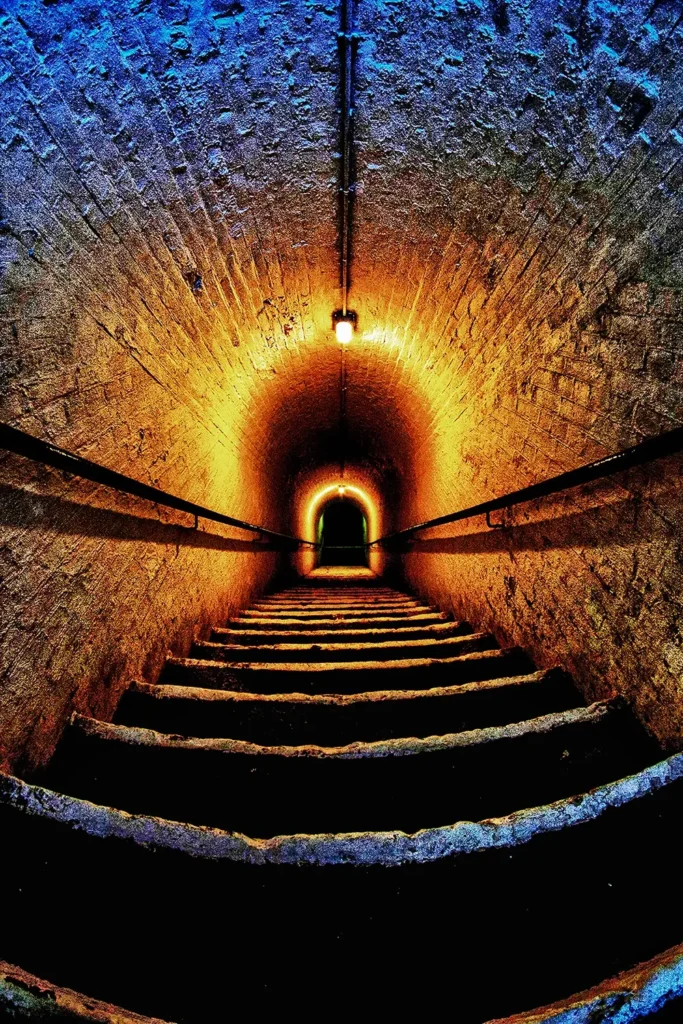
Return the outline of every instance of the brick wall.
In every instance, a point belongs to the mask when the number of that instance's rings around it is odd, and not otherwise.
[[[354,291],[363,324],[373,324],[393,370],[396,363],[420,380],[410,434],[418,449],[398,517],[403,526],[476,503],[608,454],[682,422],[683,294],[681,204],[683,85],[678,69],[683,42],[679,4],[430,4],[361,6],[359,165]],[[680,461],[672,460],[594,491],[519,510],[507,518],[510,530],[489,532],[482,521],[425,535],[404,562],[408,578],[422,593],[529,650],[540,664],[566,664],[588,695],[623,692],[664,743],[680,747],[682,711],[680,684],[681,631]]]
[[[333,64],[316,41],[334,21],[331,13],[277,4],[240,14],[240,4],[51,3],[11,2],[0,13],[0,419],[139,479],[234,516],[278,529],[288,526],[274,474],[283,459],[266,428],[286,397],[272,388],[280,367],[295,365],[327,319],[335,278],[334,244],[334,194],[330,191],[328,155],[320,146],[335,118]],[[131,677],[155,678],[168,647],[186,651],[194,627],[224,618],[269,583],[279,560],[248,534],[194,521],[33,466],[16,457],[1,458],[0,731],[3,763],[28,767],[46,758],[73,708],[108,716]],[[277,196],[265,187],[277,180]]]
[[[366,518],[369,542],[389,532],[392,527],[391,511],[392,505],[392,495],[385,492],[387,481],[385,475],[368,469],[367,465],[345,462],[343,478],[340,464],[322,465],[311,471],[300,470],[292,482],[291,500],[293,531],[297,536],[313,542],[317,541],[319,520],[327,504],[339,497],[339,488],[343,487],[345,497],[360,508]],[[302,547],[293,557],[292,566],[298,575],[305,575],[316,567],[319,561],[319,554],[314,547]],[[380,546],[370,546],[367,551],[369,568],[378,575],[383,575],[387,566],[387,552]]]
[[[357,174],[351,301],[359,327],[348,353],[347,429],[339,436],[339,350],[331,330],[331,312],[339,305],[337,233],[337,8],[278,0],[62,3],[10,0],[0,14],[0,418],[119,470],[250,521],[292,529],[302,486],[341,458],[377,483],[387,520],[402,526],[479,501],[598,457],[680,422],[682,93],[679,4],[477,1],[358,2]],[[131,675],[154,677],[168,645],[185,649],[194,626],[222,616],[272,581],[278,560],[234,531],[202,530],[140,504],[5,457],[2,461],[2,587],[0,714],[7,763],[32,765],[46,756],[73,707],[108,714]],[[678,462],[671,460],[651,472],[515,513],[508,531],[485,532],[479,523],[424,540],[404,562],[411,584],[507,640],[523,643],[540,662],[570,666],[587,694],[623,691],[662,741],[675,745],[679,737],[680,585]]]

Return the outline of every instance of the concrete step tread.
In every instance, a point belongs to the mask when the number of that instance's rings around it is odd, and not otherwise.
[[[366,586],[362,587],[294,587],[264,595],[269,597],[278,596],[302,595],[307,596],[311,595],[324,597],[331,596],[391,596],[414,597],[414,595],[397,589],[382,587],[376,585],[371,587]]]
[[[410,607],[416,604],[422,604],[423,602],[414,597],[260,597],[254,604],[264,604],[270,607],[274,605],[293,606],[307,608],[313,605],[338,605],[351,608],[364,605],[373,607],[377,604],[406,605]]]
[[[312,602],[253,602],[245,611],[253,612],[278,613],[290,613],[295,616],[301,613],[350,614],[363,615],[367,613],[394,612],[402,614],[406,612],[423,610],[433,610],[432,606],[426,605],[421,602],[357,602],[351,603],[310,601]]]
[[[211,751],[229,754],[265,755],[288,758],[339,759],[354,759],[410,756],[440,751],[491,744],[533,734],[539,735],[570,726],[600,725],[621,711],[621,703],[615,700],[607,700],[506,725],[423,737],[408,737],[368,742],[358,742],[332,747],[314,744],[300,745],[264,745],[236,739],[218,737],[204,738],[163,733],[143,727],[116,724],[75,713],[71,720],[71,728],[89,737],[104,741],[151,747]]]
[[[339,591],[327,589],[323,591],[306,590],[300,591],[285,591],[259,595],[254,599],[259,600],[327,601],[382,601],[387,600],[392,601],[396,600],[413,601],[420,600],[420,596],[413,593],[408,593],[397,591],[383,591],[377,588],[373,588],[369,590],[356,591],[346,590]]]
[[[262,600],[323,601],[350,601],[417,600],[416,595],[374,589],[370,591],[328,591],[323,592],[307,591],[287,591],[279,593],[262,595],[257,599]]]
[[[258,600],[359,600],[363,601],[382,600],[400,600],[413,601],[417,599],[414,594],[410,594],[389,590],[380,590],[376,588],[371,590],[355,591],[301,591],[289,590],[261,595]]]
[[[568,1019],[597,1020],[606,1014],[628,1012],[629,1019],[650,1017],[664,1006],[672,1007],[675,999],[683,994],[683,983],[679,982],[683,971],[683,944],[672,947],[645,962],[639,963],[632,969],[606,979],[596,986],[576,993],[558,1002],[529,1011],[490,1020],[487,1024],[541,1024]],[[16,1005],[26,1006],[35,1019],[47,1019],[60,1010],[73,1019],[108,1024],[171,1024],[158,1018],[143,1016],[64,987],[57,986],[12,964],[0,960],[0,1009],[4,1005],[10,1013]]]
[[[0,961],[0,1016],[5,1010],[8,1020],[30,1020],[41,1021],[60,1020],[64,1023],[80,1021],[95,1024],[171,1024],[159,1018],[143,1015],[127,1010],[118,1005],[96,999],[70,988],[57,985],[5,961]]]
[[[280,835],[261,840],[225,830],[169,820],[150,815],[130,813],[58,792],[0,772],[0,805],[25,815],[53,822],[103,840],[109,838],[125,839],[151,850],[172,850],[192,857],[255,864],[329,865],[333,864],[394,866],[409,863],[428,863],[497,848],[513,848],[539,836],[575,827],[663,790],[683,778],[683,754],[677,754],[633,774],[564,799],[477,822],[461,821],[408,833],[396,831],[306,835]]]
[[[496,642],[491,634],[473,633],[451,637],[419,638],[404,640],[383,639],[367,643],[359,642],[313,642],[303,643],[289,642],[273,644],[248,645],[209,641],[198,641],[193,645],[192,656],[209,660],[220,660],[258,655],[258,659],[269,660],[267,655],[298,655],[315,657],[336,654],[350,657],[368,655],[374,660],[395,652],[414,652],[418,654],[425,650],[432,650],[435,655],[448,654],[462,648],[471,648],[475,644],[480,650],[485,647],[496,648]]]
[[[438,734],[503,725],[584,705],[570,679],[560,670],[552,669],[477,682],[408,689],[360,689],[354,693],[249,692],[244,690],[207,688],[199,678],[193,685],[133,683],[120,702],[113,720],[122,724],[152,728],[156,731],[210,737],[220,734],[263,744],[309,744],[336,746],[353,742]]]
[[[303,692],[267,693],[221,690],[176,684],[150,683],[142,681],[132,681],[129,691],[164,700],[175,700],[182,699],[219,704],[231,703],[270,704],[346,707],[369,703],[422,700],[445,697],[460,697],[473,693],[485,693],[493,698],[498,691],[544,683],[551,684],[558,674],[558,669],[546,669],[521,675],[422,689],[402,689],[370,690],[365,692],[312,694]]]
[[[373,737],[333,746],[319,743],[257,743],[220,732],[205,738],[162,732],[145,727],[84,721],[70,729],[45,775],[37,780],[56,790],[139,813],[265,837],[281,834],[399,829],[408,833],[449,820],[474,820],[568,796],[619,777],[650,762],[652,752],[636,742],[631,747],[632,721],[621,706],[580,708],[487,729],[450,731],[444,735],[410,733],[383,740]]]
[[[170,656],[167,660],[167,665],[175,667],[192,669],[213,668],[229,672],[238,671],[302,675],[347,672],[389,672],[457,666],[471,660],[500,658],[513,653],[522,652],[517,648],[506,648],[469,653],[450,657],[416,658],[392,661],[368,661],[290,663],[249,661],[225,663],[220,660]]]
[[[413,688],[447,685],[455,681],[468,682],[505,675],[518,675],[533,671],[533,665],[520,648],[509,648],[502,650],[476,650],[451,657],[428,657],[371,661],[365,660],[349,661],[295,662],[261,661],[235,662],[206,659],[167,657],[160,682],[235,689],[256,688],[260,691],[298,691],[306,689],[334,692],[350,689],[367,690],[387,688],[387,680],[404,681]]]
[[[227,628],[238,627],[247,627],[251,629],[267,629],[271,628],[301,630],[302,626],[307,630],[331,628],[337,629],[350,627],[371,629],[400,627],[404,625],[426,625],[449,621],[449,617],[444,613],[436,612],[429,612],[408,616],[396,617],[388,615],[370,618],[322,615],[315,619],[307,619],[304,626],[301,619],[293,618],[276,618],[268,616],[260,616],[248,617],[236,616],[229,620]]]
[[[286,631],[256,631],[245,629],[234,629],[227,627],[212,627],[210,638],[212,642],[253,645],[269,644],[338,643],[358,641],[362,643],[429,638],[437,638],[475,632],[464,622],[440,622],[429,625],[394,627],[390,629],[346,629],[326,632],[305,629]]]
[[[326,609],[315,607],[308,609],[294,609],[258,607],[243,609],[240,613],[240,618],[254,618],[290,619],[304,621],[309,619],[318,620],[324,617],[341,619],[360,618],[369,620],[374,618],[389,617],[401,619],[422,614],[434,614],[434,610],[426,606],[417,606],[409,608],[398,608],[390,606],[379,606],[374,608],[366,607],[355,609],[332,608]]]

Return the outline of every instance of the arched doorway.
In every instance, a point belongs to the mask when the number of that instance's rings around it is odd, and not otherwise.
[[[342,565],[347,566],[356,565],[367,566],[367,520],[361,509],[352,501],[341,499],[328,503],[323,510],[318,523],[318,540],[321,545],[320,554],[320,565]]]

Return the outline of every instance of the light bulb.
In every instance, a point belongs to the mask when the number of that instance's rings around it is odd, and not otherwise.
[[[338,320],[335,326],[336,337],[339,343],[343,344],[347,344],[351,342],[353,333],[353,325],[351,321],[347,320]]]

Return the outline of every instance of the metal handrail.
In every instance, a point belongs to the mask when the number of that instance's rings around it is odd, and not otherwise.
[[[504,509],[570,488],[612,476],[625,470],[683,451],[683,427],[678,427],[622,451],[595,461],[573,470],[565,472],[541,482],[506,494],[459,511],[438,517],[376,539],[370,545],[382,544],[413,535],[418,531],[447,524],[481,515],[489,516],[491,512]]]
[[[199,517],[259,534],[292,544],[318,546],[314,543],[249,523],[175,496],[154,486],[148,485],[72,453],[6,424],[0,424],[0,448],[32,460],[109,487],[195,516],[195,522]]]

